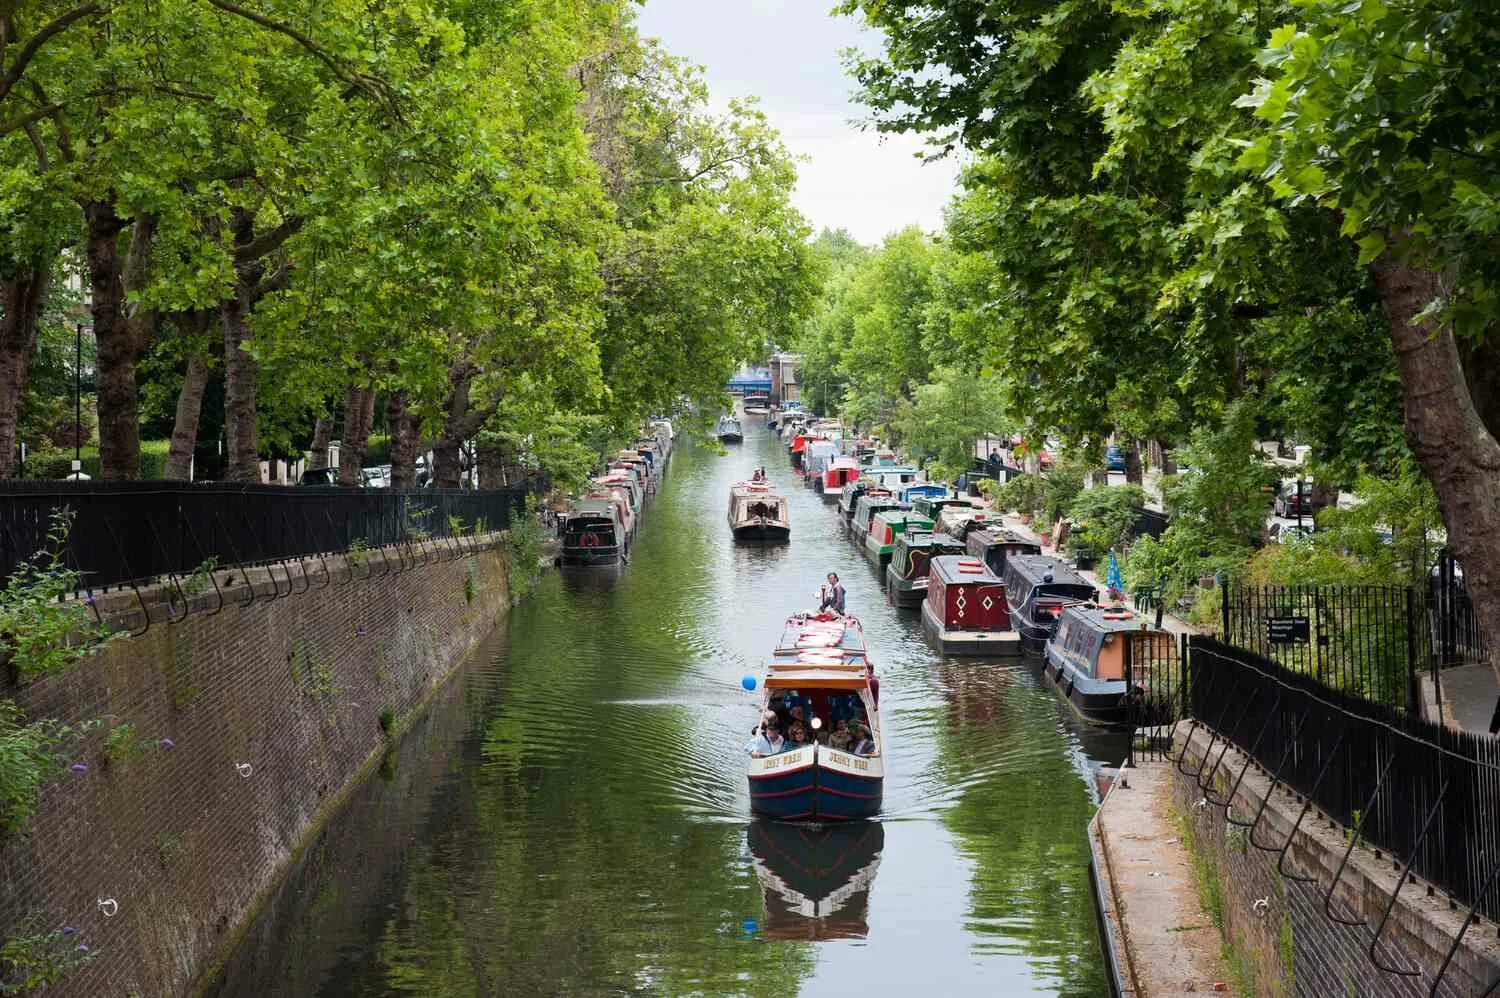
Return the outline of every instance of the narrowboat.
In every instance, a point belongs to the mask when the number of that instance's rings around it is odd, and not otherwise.
[[[809,442],[814,438],[811,434],[804,432],[797,432],[792,438],[788,446],[788,451],[793,469],[801,469],[806,448]]]
[[[914,504],[918,499],[940,499],[949,497],[949,490],[946,484],[937,482],[915,482],[910,484],[906,484],[895,490],[898,497],[903,501]]]
[[[949,495],[944,497],[924,496],[917,496],[912,500],[914,509],[932,519],[936,522],[944,510],[950,508],[975,511],[980,509],[968,496],[956,495]]]
[[[575,501],[563,520],[561,557],[564,565],[607,566],[620,564],[627,542],[624,526],[619,517],[617,497],[603,498],[586,498]]]
[[[909,530],[898,538],[885,575],[886,585],[890,600],[900,607],[917,608],[926,599],[930,562],[933,557],[962,555],[966,553],[965,545],[945,534],[935,533],[931,530],[919,531]]]
[[[830,439],[818,438],[809,441],[805,447],[801,470],[804,477],[804,484],[809,487],[816,487],[822,480],[824,474],[838,456],[837,444]]]
[[[869,534],[876,515],[887,510],[903,510],[907,508],[886,490],[878,489],[872,487],[856,501],[854,515],[849,525],[849,536],[859,545],[863,546],[865,537]]]
[[[1020,636],[1012,629],[1004,582],[979,561],[966,556],[940,556],[931,559],[926,598],[922,605],[923,628],[940,650],[953,655],[995,657],[1020,655]]]
[[[966,506],[956,504],[944,507],[935,520],[937,528],[960,540],[966,540],[969,533],[976,529],[983,529],[990,525],[992,514],[971,504]]]
[[[1098,593],[1093,585],[1059,559],[1044,555],[1013,555],[1008,558],[1004,579],[1010,613],[1025,650],[1040,654],[1044,652],[1046,642],[1056,631],[1059,618],[1066,607],[1097,603]]]
[[[861,478],[846,484],[840,492],[839,503],[839,510],[846,527],[853,520],[859,499],[868,493],[872,483],[867,480]],[[889,495],[887,490],[878,490],[883,495]]]
[[[749,822],[746,839],[764,898],[764,919],[759,929],[769,939],[802,941],[867,938],[869,931],[869,900],[884,844],[882,822],[860,822],[832,825],[793,824],[770,821]]]
[[[850,456],[837,456],[831,462],[828,467],[818,479],[815,488],[827,500],[834,501],[838,499],[844,487],[858,479],[861,473],[857,460]]]
[[[863,469],[868,470],[896,467],[900,464],[898,457],[894,452],[884,451],[877,451],[872,449],[861,455],[861,465]]]
[[[774,492],[768,482],[740,482],[731,486],[728,515],[729,524],[735,540],[777,542],[788,540],[790,531],[789,517],[786,500]]]
[[[745,394],[743,401],[743,408],[746,415],[766,415],[769,411],[769,396],[764,393]]]
[[[812,742],[801,745],[788,744],[774,755],[751,754],[746,767],[751,807],[754,814],[771,819],[830,822],[870,818],[878,813],[883,795],[884,749],[877,704],[869,682],[873,670],[863,649],[863,636],[855,619],[824,614],[793,617],[767,670],[760,710],[775,712],[783,725],[799,715]],[[867,725],[874,748],[866,754],[832,747],[826,742],[839,723]]]
[[[1005,579],[1007,560],[1013,555],[1040,555],[1042,550],[1038,542],[1029,539],[1014,531],[996,525],[983,529],[973,529],[966,539],[968,554],[984,562],[993,574]]]
[[[1153,672],[1151,663],[1170,661],[1176,654],[1174,638],[1170,633],[1150,626],[1147,618],[1120,607],[1079,606],[1066,606],[1059,619],[1056,631],[1046,644],[1045,673],[1084,720],[1111,727],[1157,724],[1153,705],[1167,702],[1171,694],[1169,689],[1147,689]],[[1170,681],[1171,669],[1159,673],[1162,681]]]
[[[877,561],[877,567],[883,569],[890,561],[897,539],[910,530],[931,531],[932,521],[907,509],[879,511],[872,519],[869,531],[865,538],[865,554]]]
[[[633,541],[639,516],[639,507],[629,481],[622,475],[591,480],[591,489],[583,497],[590,499],[609,499],[617,502],[617,513],[624,529],[624,536],[627,542]]]
[[[716,429],[716,435],[720,442],[727,443],[738,443],[743,441],[743,434],[741,425],[738,419],[728,415],[720,416]]]

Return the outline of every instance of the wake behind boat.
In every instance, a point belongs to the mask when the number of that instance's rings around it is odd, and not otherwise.
[[[879,810],[883,793],[884,760],[876,690],[862,630],[856,618],[825,614],[792,616],[769,664],[763,690],[761,731],[747,765],[751,810],[759,816],[783,820],[841,821],[873,817]]]

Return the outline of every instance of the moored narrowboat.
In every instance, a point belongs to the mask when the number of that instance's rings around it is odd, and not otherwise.
[[[849,537],[863,547],[865,537],[869,534],[876,515],[887,510],[903,510],[908,508],[886,490],[872,487],[856,500],[854,514],[849,525]]]
[[[729,524],[735,540],[743,541],[779,542],[789,540],[790,528],[788,508],[785,499],[774,491],[768,482],[740,482],[731,486],[728,515]]]
[[[947,484],[937,482],[915,482],[901,486],[895,493],[904,501],[913,504],[919,499],[939,499],[948,497],[949,491]]]
[[[743,431],[739,420],[729,415],[723,415],[718,421],[715,432],[720,442],[725,443],[738,443],[743,441]]]
[[[869,492],[872,483],[867,480],[861,478],[848,483],[841,489],[838,503],[840,515],[846,527],[851,523],[856,512],[858,500]],[[889,494],[884,489],[881,494]]]
[[[611,496],[603,498],[586,498],[575,501],[563,520],[561,558],[564,565],[597,566],[619,565],[626,548],[627,538],[624,524],[620,521],[618,499]]]
[[[1039,555],[1042,549],[1037,542],[996,524],[987,528],[971,530],[966,540],[968,554],[984,562],[995,575],[1004,578],[1009,557],[1016,555]]]
[[[757,392],[744,395],[743,401],[743,409],[746,415],[766,415],[769,411],[769,395]]]
[[[797,432],[792,438],[788,446],[788,451],[793,469],[801,469],[806,448],[809,442],[814,438],[811,434],[804,432]]]
[[[966,553],[964,544],[944,534],[935,533],[931,529],[923,531],[909,530],[898,538],[885,574],[886,587],[891,602],[900,607],[913,608],[920,606],[927,594],[930,561],[934,557],[948,555],[962,555]]]
[[[889,562],[895,547],[897,538],[909,530],[931,531],[932,521],[907,509],[882,510],[872,519],[869,531],[865,538],[865,554],[876,560],[878,567],[883,568]]]
[[[1039,654],[1044,651],[1046,641],[1054,634],[1063,611],[1070,606],[1094,604],[1098,597],[1097,590],[1092,584],[1057,558],[1045,555],[1015,555],[1008,558],[1005,577],[1006,594],[1013,622],[1026,650]]]
[[[838,456],[837,444],[829,439],[820,437],[809,441],[804,450],[801,472],[804,477],[804,484],[808,487],[814,487],[822,481],[822,476]]]
[[[963,495],[948,495],[943,497],[929,496],[917,496],[912,500],[913,508],[937,522],[944,509],[953,508],[972,511],[980,509],[975,500]]]
[[[1066,606],[1059,619],[1057,629],[1046,645],[1045,674],[1085,720],[1110,727],[1149,726],[1167,714],[1152,707],[1170,702],[1172,690],[1150,688],[1154,674],[1157,683],[1171,682],[1176,670],[1151,668],[1152,663],[1166,662],[1175,658],[1175,637],[1166,631],[1152,627],[1146,617],[1120,607]]]
[[[861,473],[856,459],[851,456],[841,455],[834,458],[818,480],[815,489],[823,495],[826,500],[834,501],[838,499],[844,487],[858,479]]]
[[[925,631],[942,652],[962,656],[1004,657],[1020,655],[1020,637],[1012,628],[1004,583],[981,562],[966,556],[940,556],[931,559],[926,598],[922,605],[922,618]]]

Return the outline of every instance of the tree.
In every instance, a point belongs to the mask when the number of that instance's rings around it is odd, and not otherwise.
[[[969,470],[980,438],[999,435],[1009,436],[1003,391],[998,379],[991,375],[975,375],[950,366],[935,370],[933,382],[916,387],[913,400],[902,408],[893,423],[905,447],[920,458],[933,460],[939,477],[950,478]]]

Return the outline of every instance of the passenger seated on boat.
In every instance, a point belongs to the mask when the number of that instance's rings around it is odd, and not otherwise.
[[[810,744],[805,727],[801,721],[793,721],[790,730],[788,742],[788,750],[792,750]]]
[[[764,757],[778,754],[787,749],[787,744],[780,734],[780,729],[772,722],[771,724],[762,725],[760,734],[755,741],[750,754],[754,757]]]
[[[853,737],[848,729],[848,724],[846,720],[840,719],[835,722],[834,729],[828,740],[828,747],[843,751],[849,751],[852,745]]]
[[[765,481],[765,474],[763,468],[756,468],[752,475],[752,482],[757,482],[757,483]]]
[[[869,727],[859,723],[857,737],[852,750],[855,755],[866,756],[873,754],[875,747]]]

